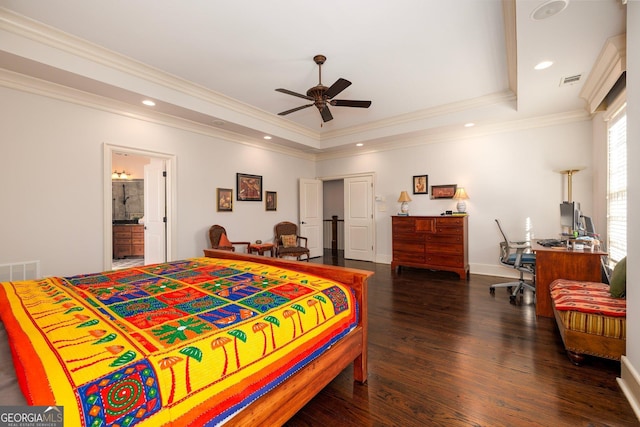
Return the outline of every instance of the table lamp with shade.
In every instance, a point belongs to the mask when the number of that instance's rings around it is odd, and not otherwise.
[[[412,200],[409,196],[407,192],[408,191],[402,191],[398,199],[398,202],[401,202],[401,210],[400,215],[408,215],[409,207],[408,203]]]
[[[458,212],[462,213],[466,212],[466,204],[464,200],[469,199],[468,195],[463,187],[458,187],[455,193],[453,198],[457,200],[458,200],[457,206],[456,207]]]

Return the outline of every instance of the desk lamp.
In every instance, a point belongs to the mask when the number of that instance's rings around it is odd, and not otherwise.
[[[462,187],[458,187],[455,193],[453,198],[458,200],[457,207],[457,212],[465,213],[466,209],[466,204],[464,200],[468,199],[469,198],[464,188]]]
[[[398,202],[401,202],[401,214],[404,215],[408,215],[409,207],[408,202],[412,201],[407,192],[408,191],[402,191],[398,199]]]

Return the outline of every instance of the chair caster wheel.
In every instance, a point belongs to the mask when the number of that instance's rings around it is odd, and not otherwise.
[[[510,285],[509,287],[507,287],[508,292],[511,293],[512,293],[513,289]]]
[[[490,294],[494,295],[495,293],[495,288],[491,287],[490,288]]]
[[[508,298],[510,298],[510,303],[512,304],[516,304],[516,297],[512,295]]]

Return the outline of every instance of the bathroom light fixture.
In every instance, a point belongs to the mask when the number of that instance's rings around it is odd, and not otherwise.
[[[119,171],[115,170],[114,171],[112,174],[112,179],[129,179],[131,174],[130,173],[126,173],[123,169],[122,172],[117,172]]]

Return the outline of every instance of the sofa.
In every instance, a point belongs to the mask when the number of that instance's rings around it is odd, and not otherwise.
[[[626,257],[615,266],[609,283],[587,282],[563,279],[558,279],[551,283],[550,290],[553,313],[569,359],[578,366],[584,361],[586,355],[616,360],[620,360],[626,349]]]

